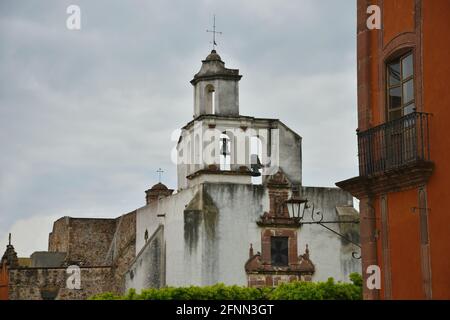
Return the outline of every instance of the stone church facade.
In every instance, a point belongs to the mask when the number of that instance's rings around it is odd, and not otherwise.
[[[129,288],[141,289],[150,287],[225,284],[247,285],[255,287],[272,286],[291,281],[322,281],[330,277],[346,282],[350,273],[361,272],[360,260],[352,258],[355,247],[351,242],[359,242],[359,229],[357,224],[344,223],[360,217],[354,208],[352,195],[338,188],[307,187],[302,185],[302,138],[278,119],[265,119],[239,115],[239,70],[228,68],[214,49],[202,62],[201,68],[191,81],[194,88],[194,119],[183,126],[173,159],[177,164],[178,185],[175,192],[160,182],[146,191],[146,205],[116,219],[84,219],[64,217],[55,222],[49,237],[48,252],[35,252],[27,261],[20,261],[10,243],[0,265],[0,297],[14,299],[83,299],[95,293],[110,291],[122,293]],[[81,271],[81,289],[66,289],[66,268],[70,265],[78,265]],[[320,215],[323,221],[332,221],[331,228],[346,237],[341,238],[314,222],[315,215]],[[292,212],[295,206],[303,204],[306,199],[308,204],[296,217]]]

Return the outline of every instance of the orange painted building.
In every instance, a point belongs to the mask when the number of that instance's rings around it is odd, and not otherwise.
[[[8,282],[9,284],[8,269],[6,263],[7,262],[3,262],[1,266],[0,264],[0,300],[8,300],[9,293]]]
[[[364,299],[450,299],[450,213],[447,202],[450,196],[450,0],[357,0],[358,116],[358,132],[359,176],[336,184],[360,199],[362,262],[364,279],[371,275],[365,272],[370,265],[378,265],[381,270],[381,289],[364,288]],[[366,21],[378,13],[370,5],[378,5],[381,28],[370,28]]]

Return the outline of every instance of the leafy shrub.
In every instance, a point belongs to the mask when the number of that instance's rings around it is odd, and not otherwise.
[[[120,300],[124,299],[120,296],[114,293],[108,292],[104,293],[103,293],[95,295],[89,298],[91,300]],[[133,290],[135,289],[130,289],[130,291]]]
[[[361,274],[357,273],[351,273],[349,276],[349,278],[355,286],[361,287],[362,289],[362,284],[363,280]]]
[[[354,283],[342,283],[340,282],[336,283],[333,278],[329,278],[326,282],[295,282],[282,284],[274,289],[268,298],[274,300],[358,300],[362,299],[362,276],[356,273],[351,273],[350,280]]]
[[[356,273],[350,275],[351,283],[347,283],[335,282],[332,277],[325,282],[294,282],[282,284],[275,288],[253,288],[243,287],[235,285],[231,286],[227,286],[221,283],[211,286],[197,287],[199,286],[179,287],[166,287],[158,289],[153,288],[145,289],[138,294],[135,289],[130,289],[126,294],[122,296],[111,293],[104,293],[93,296],[89,299],[96,300],[198,300],[357,300],[362,299],[362,276]]]

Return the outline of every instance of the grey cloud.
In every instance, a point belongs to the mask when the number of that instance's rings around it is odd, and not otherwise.
[[[184,1],[153,0],[149,1],[59,1],[4,0],[0,4],[0,139],[0,238],[20,219],[20,227],[41,217],[69,215],[116,216],[144,204],[144,190],[157,181],[156,169],[161,167],[165,170],[163,181],[172,187],[176,186],[175,167],[169,159],[174,143],[170,138],[171,132],[192,119],[192,88],[189,82],[210,50],[210,35],[204,31],[211,25],[212,13],[216,13],[218,29],[224,32],[218,39],[218,50],[228,67],[239,68],[244,76],[241,82],[241,114],[279,118],[303,137],[304,183],[308,185],[332,185],[336,181],[356,174],[356,136],[355,1],[314,0]],[[78,4],[82,11],[82,31],[68,31],[65,26],[66,9],[69,4]],[[20,247],[23,252],[42,249],[31,243]]]

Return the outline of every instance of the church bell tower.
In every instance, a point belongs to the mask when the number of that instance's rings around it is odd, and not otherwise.
[[[202,66],[200,70],[190,82],[194,87],[194,118],[202,115],[239,116],[239,81],[242,77],[239,73],[239,69],[229,69],[225,68],[225,64],[215,50],[212,50],[210,54],[202,62]]]

